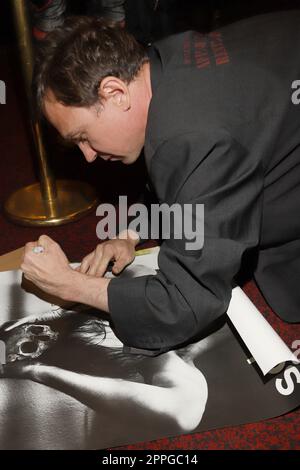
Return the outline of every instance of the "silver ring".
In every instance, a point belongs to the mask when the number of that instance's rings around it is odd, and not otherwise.
[[[34,247],[32,251],[35,253],[43,253],[44,251],[44,247],[40,246],[35,246],[37,247]]]

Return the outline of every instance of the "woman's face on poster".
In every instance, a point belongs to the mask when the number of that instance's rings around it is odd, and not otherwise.
[[[59,337],[60,333],[47,324],[35,324],[30,323],[17,326],[9,331],[6,335],[5,341],[6,351],[6,362],[13,362],[23,360],[37,359],[39,357],[55,344]],[[109,348],[122,348],[123,344],[116,336],[111,328],[109,322],[103,319],[102,324],[105,330],[105,334],[101,339],[101,346]]]
[[[59,333],[52,330],[49,325],[41,324],[24,324],[13,329],[7,334],[5,339],[6,351],[6,362],[13,362],[27,359],[36,359],[51,347],[56,341],[58,339]]]

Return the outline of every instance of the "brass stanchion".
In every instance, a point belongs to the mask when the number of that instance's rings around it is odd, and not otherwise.
[[[32,101],[31,86],[33,66],[33,52],[30,26],[26,4],[28,0],[11,0],[19,46],[21,62],[31,118],[33,138],[39,165],[40,182],[20,189],[15,192],[9,197],[4,206],[7,216],[16,223],[24,225],[45,226],[59,225],[78,219],[95,207],[98,202],[95,191],[89,184],[78,181],[59,180],[55,182],[47,160],[41,127],[32,109]]]

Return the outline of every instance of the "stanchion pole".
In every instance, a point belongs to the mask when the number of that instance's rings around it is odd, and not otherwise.
[[[33,110],[31,87],[34,58],[30,23],[27,8],[27,0],[11,0],[13,14],[18,41],[19,51],[31,123],[32,134],[39,166],[40,182],[18,190],[9,197],[4,206],[7,216],[16,223],[24,225],[38,225],[42,226],[63,224],[78,219],[94,208],[98,203],[95,191],[91,186],[84,182],[69,180],[61,180],[55,181],[48,162],[41,126]]]

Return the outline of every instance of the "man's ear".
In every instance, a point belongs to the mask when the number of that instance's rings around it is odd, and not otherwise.
[[[105,101],[111,100],[112,103],[117,106],[121,109],[125,111],[129,110],[131,106],[129,89],[126,83],[122,80],[112,76],[104,78],[99,85],[98,94],[100,98]]]

